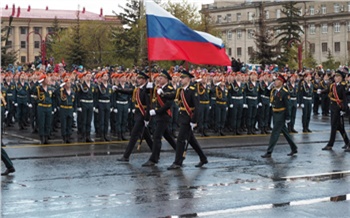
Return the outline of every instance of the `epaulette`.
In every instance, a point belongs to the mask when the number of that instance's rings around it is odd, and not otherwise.
[[[191,90],[195,90],[195,87],[191,86],[188,88]]]
[[[344,81],[341,82],[342,85],[345,85],[348,84]]]
[[[168,88],[171,90],[175,89],[171,86],[169,85],[168,85]]]
[[[286,87],[283,87],[283,89],[285,92],[289,92],[288,91]]]

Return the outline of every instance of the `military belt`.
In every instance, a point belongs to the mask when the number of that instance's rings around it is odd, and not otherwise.
[[[331,102],[332,101],[338,102],[337,99],[333,98],[330,98]],[[338,101],[342,102],[344,101],[340,100]]]
[[[60,104],[60,108],[67,109],[72,109],[73,107],[74,106],[61,105]]]
[[[27,96],[17,95],[18,98],[27,98]]]
[[[8,93],[7,96],[13,96],[13,94],[12,93]]]
[[[269,97],[264,95],[261,95],[262,98],[269,99]]]
[[[303,96],[303,99],[310,100],[312,100],[312,97],[309,97]]]
[[[247,96],[247,98],[252,100],[256,100],[258,98],[255,96],[256,97],[252,96]]]
[[[184,107],[180,107],[180,111],[186,111],[186,108]],[[190,108],[192,112],[195,108],[193,107],[192,107]]]
[[[98,102],[103,103],[110,103],[110,100],[105,100],[99,99]]]
[[[286,110],[286,108],[284,107],[282,108],[272,108],[273,112],[281,112]]]
[[[35,95],[31,95],[32,98],[37,98],[37,96]]]
[[[116,101],[117,104],[128,104],[128,101]]]
[[[143,108],[146,109],[148,107],[145,105],[143,105]],[[139,105],[135,105],[135,108],[139,108]]]
[[[243,96],[232,96],[231,99],[235,99],[238,100],[243,99]]]
[[[223,104],[221,105],[228,104],[226,102],[216,101],[217,104]]]
[[[51,104],[47,104],[39,103],[38,106],[45,107],[51,107],[53,105]]]
[[[290,100],[297,100],[297,98],[295,97],[291,97]]]
[[[216,97],[211,97],[212,100],[216,100]]]
[[[89,100],[81,99],[80,102],[87,103],[93,103],[93,100]]]
[[[200,104],[209,104],[209,101],[200,101]]]

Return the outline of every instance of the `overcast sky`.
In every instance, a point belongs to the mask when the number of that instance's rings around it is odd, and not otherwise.
[[[103,9],[103,15],[112,15],[112,9],[118,13],[122,10],[117,5],[125,5],[126,0],[51,0],[47,1],[39,0],[0,0],[0,8],[4,8],[7,4],[11,9],[14,3],[16,8],[19,6],[26,9],[30,4],[31,8],[40,9],[45,9],[47,5],[51,9],[56,9],[77,10],[78,6],[79,4],[81,10],[84,6],[87,11],[93,12],[99,14],[101,6]],[[200,10],[201,4],[211,3],[215,0],[186,0],[190,3],[195,3]],[[182,0],[170,0],[173,2],[182,2]]]

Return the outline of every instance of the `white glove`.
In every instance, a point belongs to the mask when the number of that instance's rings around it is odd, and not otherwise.
[[[17,107],[18,105],[18,103],[14,103],[14,106]]]
[[[315,105],[313,104],[310,106],[313,107]]]
[[[248,108],[248,105],[247,104],[243,104],[243,108]]]
[[[347,106],[348,106],[349,109],[350,107],[350,103],[349,102]]]
[[[299,105],[302,107],[300,108],[304,108],[304,104]]]
[[[217,86],[218,86],[222,83],[220,82],[219,82],[214,85]]]
[[[146,88],[151,89],[153,88],[153,83],[151,82],[147,82],[146,87]]]
[[[112,88],[114,91],[117,90],[118,87],[115,85],[113,85]]]
[[[128,113],[132,112],[131,111],[129,107],[128,109]]]
[[[321,91],[321,89],[317,89],[317,94],[321,94],[322,89]]]
[[[73,112],[73,117],[76,117],[76,112]]]
[[[343,116],[347,113],[345,111],[340,111],[340,116]]]
[[[151,110],[150,111],[150,116],[152,116],[156,115],[156,113],[154,109],[153,109]]]
[[[149,121],[144,121],[145,128],[146,127],[148,127],[149,123]]]
[[[269,107],[273,106],[271,105],[273,104],[269,103]]]
[[[226,111],[228,111],[228,107],[226,107]]]
[[[194,123],[191,122],[190,124],[191,128],[192,132],[193,130],[197,125],[198,124]]]
[[[61,86],[59,87],[63,87],[66,83],[63,83],[59,85]]]
[[[211,106],[209,106],[209,110],[211,110]]]
[[[290,122],[290,120],[286,120],[285,123],[287,125],[287,127]]]
[[[82,108],[80,107],[78,107],[77,110],[78,112],[82,112]]]
[[[8,114],[8,111],[5,111],[4,115],[5,115],[6,118]]]
[[[266,88],[269,90],[271,90],[274,85],[274,82],[273,82]]]
[[[201,79],[198,79],[194,81],[198,82],[201,82],[203,80]]]
[[[52,115],[56,112],[52,111]]]
[[[28,104],[28,107],[31,108],[32,108],[32,104]]]
[[[113,109],[114,114],[115,113],[118,113],[118,109]]]
[[[135,109],[132,109],[132,113],[135,113]]]
[[[232,108],[233,108],[233,104],[230,104],[229,107]]]
[[[113,110],[113,108],[110,108],[110,112],[114,111]]]
[[[161,89],[158,89],[157,92],[158,95],[160,95],[164,93],[165,92]]]
[[[262,107],[262,103],[261,102],[257,105],[260,107]]]
[[[300,104],[297,104],[297,107],[300,107]]]
[[[98,108],[94,108],[94,112],[97,113],[99,113]]]
[[[53,111],[55,114],[57,111],[57,109],[55,107]]]

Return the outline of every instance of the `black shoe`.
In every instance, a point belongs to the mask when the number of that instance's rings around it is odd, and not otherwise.
[[[302,132],[304,133],[308,133],[307,129],[303,129]]]
[[[341,148],[344,149],[348,148],[348,144],[346,144]]]
[[[62,136],[63,143],[66,143],[66,136]]]
[[[266,154],[260,156],[263,158],[271,158],[271,153],[267,153],[269,152],[265,153]]]
[[[48,141],[48,136],[44,136],[44,144],[49,144]]]
[[[219,133],[221,137],[222,136],[226,136],[225,135],[222,131],[221,129]]]
[[[181,167],[181,166],[176,164],[173,164],[166,169],[171,170],[180,169]]]
[[[350,146],[343,151],[345,152],[350,152]]]
[[[203,129],[202,134],[204,137],[208,137],[209,136]]]
[[[2,141],[1,139],[1,147],[6,147],[6,146]]]
[[[307,127],[307,132],[312,133],[312,131],[308,128]]]
[[[37,129],[33,129],[31,133],[38,133],[38,130]]]
[[[104,141],[111,141],[111,139],[106,135],[104,135]]]
[[[1,173],[2,176],[9,175],[10,173],[14,173],[15,172],[15,168],[13,167],[7,169],[6,170],[4,173]]]
[[[67,144],[71,143],[70,136],[69,134],[67,137],[66,135],[66,143],[69,143]]]
[[[209,162],[207,161],[209,160],[203,160],[205,161],[200,161],[199,163],[194,166],[196,167],[201,167]]]
[[[122,137],[121,133],[117,133],[117,139],[118,141],[122,141]]]
[[[291,152],[286,155],[288,156],[295,156],[293,155],[298,153],[298,151],[296,149],[295,151],[291,151]]]
[[[90,136],[87,136],[86,138],[86,142],[94,142],[94,140],[92,140]]]
[[[322,150],[326,150],[331,151],[332,150],[332,146],[324,146],[326,147],[322,148]]]
[[[45,143],[44,136],[40,136],[40,144],[44,144]]]
[[[149,160],[145,163],[141,165],[144,167],[149,167],[154,166],[157,164]]]
[[[117,161],[124,162],[129,162],[129,158],[125,158],[124,156],[118,159],[117,160]]]
[[[298,131],[296,131],[293,127],[291,131],[293,133],[298,133]]]
[[[267,129],[269,128],[265,127],[264,130],[266,134],[270,134],[271,132]]]
[[[121,133],[121,138],[123,141],[128,140],[124,137],[124,133]]]

